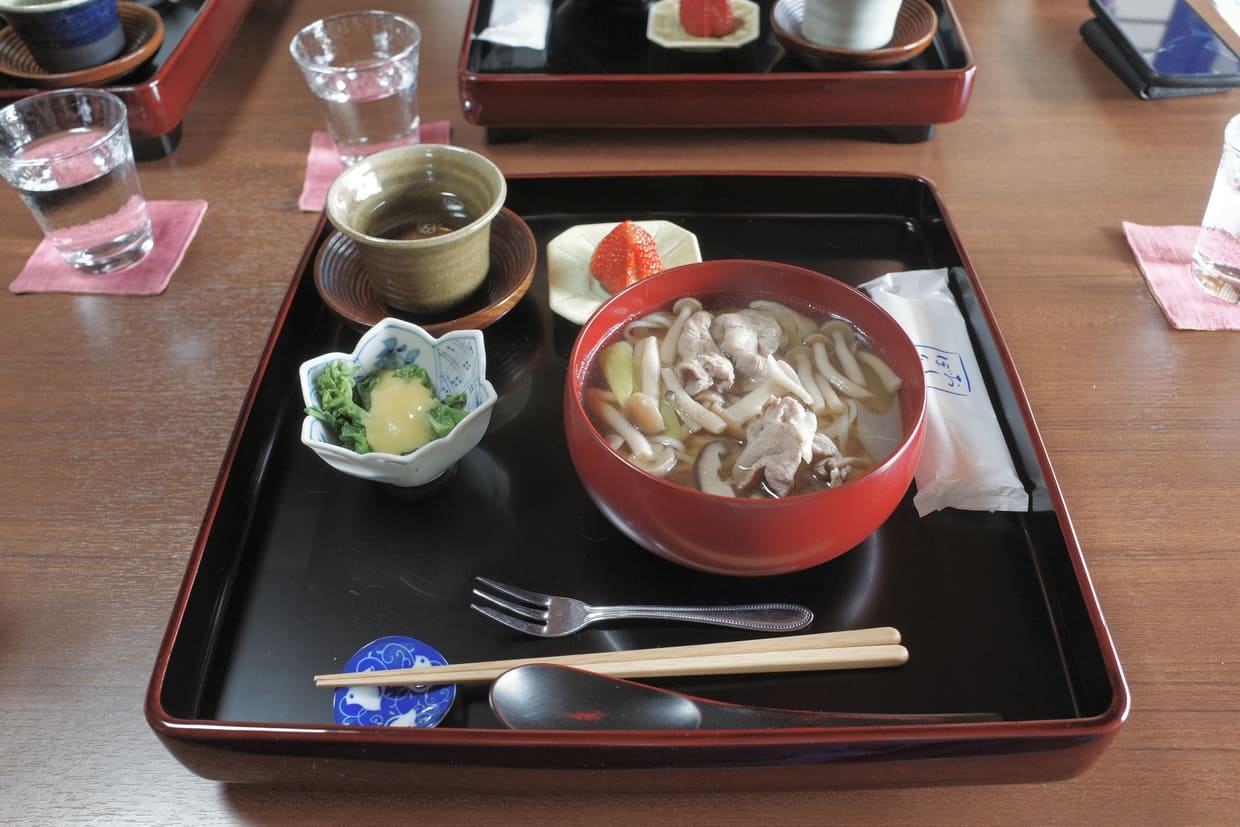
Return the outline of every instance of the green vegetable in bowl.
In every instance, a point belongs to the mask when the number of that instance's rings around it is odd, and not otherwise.
[[[602,366],[607,385],[615,395],[618,402],[623,404],[634,391],[634,348],[628,341],[622,340],[609,345],[602,353]]]
[[[410,365],[361,377],[356,376],[357,367],[341,359],[327,364],[315,380],[320,405],[306,408],[306,413],[322,421],[334,430],[343,446],[362,454],[377,451],[398,454],[407,454],[438,438],[445,436],[467,415],[465,393],[454,393],[438,399],[428,373],[421,367]]]

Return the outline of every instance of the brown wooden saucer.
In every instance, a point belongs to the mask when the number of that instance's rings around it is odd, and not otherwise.
[[[389,316],[414,322],[435,336],[450,330],[486,328],[508,313],[526,293],[533,279],[537,257],[536,242],[528,225],[511,210],[504,208],[496,216],[491,226],[490,267],[484,284],[459,307],[441,316],[422,316],[388,306],[374,292],[362,266],[361,257],[354,242],[339,232],[333,232],[317,253],[314,268],[315,285],[325,304],[354,327],[363,331]]]

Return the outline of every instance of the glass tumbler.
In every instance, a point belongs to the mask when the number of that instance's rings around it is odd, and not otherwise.
[[[94,274],[108,273],[138,262],[152,249],[154,241],[146,203],[140,188],[128,131],[126,106],[119,98],[103,90],[71,89],[26,97],[0,110],[0,175],[18,192],[51,243],[66,261],[77,269]]]
[[[1240,114],[1230,120],[1225,129],[1222,153],[1193,254],[1191,267],[1194,278],[1199,285],[1214,296],[1233,303],[1240,303]]]
[[[329,134],[336,143],[341,161],[347,166],[382,149],[418,142],[420,121],[417,99],[417,82],[421,35],[418,25],[402,16],[380,10],[333,15],[305,26],[291,41],[290,50],[323,114]]]

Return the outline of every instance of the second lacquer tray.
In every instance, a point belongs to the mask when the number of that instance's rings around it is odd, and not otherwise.
[[[561,127],[821,127],[878,128],[889,140],[916,141],[931,138],[935,125],[963,117],[971,94],[976,65],[950,0],[930,0],[939,25],[930,46],[906,63],[879,69],[814,70],[789,55],[770,29],[771,0],[758,2],[759,37],[742,47],[711,52],[690,52],[662,47],[646,38],[647,4],[638,0],[556,0],[552,3],[544,49],[502,46],[478,38],[490,21],[494,0],[473,0],[458,67],[461,103],[466,121],[486,127],[492,138],[505,138],[525,130]]]

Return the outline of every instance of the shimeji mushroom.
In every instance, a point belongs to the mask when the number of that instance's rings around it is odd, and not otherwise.
[[[860,351],[857,355],[858,359],[865,362],[875,373],[885,390],[893,395],[902,385],[902,380],[884,361],[874,354],[868,351]]]
[[[610,427],[628,446],[629,451],[635,458],[648,460],[652,459],[655,453],[650,443],[608,399],[606,395],[591,389],[587,394],[587,402],[593,415]]]
[[[828,379],[820,373],[814,372],[814,379],[815,384],[826,401],[827,410],[831,413],[838,414],[842,413],[846,410],[845,401],[839,395]]]
[[[814,321],[784,305],[776,302],[764,300],[755,300],[750,303],[749,307],[770,316],[779,323],[785,334],[787,342],[800,342],[807,335],[814,332],[818,329]]]
[[[817,414],[823,414],[827,409],[827,403],[826,399],[814,378],[811,349],[803,344],[790,349],[786,355],[788,362],[796,372],[799,381],[813,399],[812,409]]]
[[[661,477],[666,476],[676,465],[679,459],[676,452],[671,445],[661,444],[656,451],[654,456],[649,460],[634,459],[638,466],[651,473]]]
[[[831,363],[827,349],[829,345],[833,346],[833,342],[823,333],[815,333],[806,337],[805,343],[811,347],[814,355],[815,366],[831,385],[841,393],[856,398],[867,398],[873,396],[872,392],[854,382],[835,369]]]
[[[846,399],[845,404],[845,411],[828,425],[820,430],[829,436],[837,443],[845,443],[854,421],[857,417],[860,406],[854,399]]]
[[[694,476],[697,487],[705,493],[723,496],[734,496],[735,492],[730,485],[721,478],[722,458],[726,452],[727,447],[723,442],[715,440],[708,443],[700,449],[694,465]]]
[[[658,400],[661,396],[659,355],[657,339],[651,335],[637,341],[633,348],[633,363],[630,368],[636,371],[637,389],[623,400],[623,411],[628,420],[644,434],[651,435],[662,432],[666,427]]]
[[[636,391],[625,400],[623,408],[625,418],[642,433],[646,435],[658,434],[664,430],[665,425],[658,403],[655,398],[641,391]]]
[[[766,358],[768,363],[767,379],[771,381],[779,388],[795,396],[806,406],[812,406],[814,402],[812,394],[802,385],[796,372],[787,362],[777,359],[772,355],[768,354]]]
[[[722,394],[712,389],[708,389],[694,396],[695,401],[708,411],[722,418],[727,424],[727,433],[737,438],[743,438],[743,432],[737,424],[729,419],[724,406],[724,398]],[[702,430],[701,426],[694,423],[692,430]]]
[[[770,399],[788,395],[794,396],[808,407],[812,407],[814,403],[813,397],[801,384],[792,368],[768,353],[766,377],[758,386],[725,409],[726,414],[724,418],[742,425],[760,413]]]
[[[848,339],[855,343],[855,333],[850,323],[837,319],[825,323],[820,331],[831,338],[834,345],[835,352],[846,376],[860,387],[866,387],[866,379],[845,336],[847,334]]]
[[[662,444],[656,449],[646,437],[610,402],[605,394],[592,391],[587,393],[587,399],[591,412],[600,420],[612,429],[616,436],[627,445],[633,462],[644,469],[661,476],[665,475],[675,466],[677,459],[675,450],[670,445]]]
[[[681,332],[687,319],[695,312],[702,310],[702,305],[698,300],[691,297],[685,297],[677,300],[673,306],[673,312],[677,315],[662,343],[660,351],[661,364],[670,365],[676,361],[678,344]]]
[[[829,436],[820,431],[814,435],[812,469],[813,473],[830,487],[840,484],[847,478],[849,467],[841,464],[842,455],[839,449]]]
[[[660,370],[664,383],[670,392],[674,395],[677,407],[685,418],[692,420],[702,428],[714,434],[722,433],[727,427],[727,422],[717,414],[707,409],[687,393],[673,369],[665,367]]]
[[[788,362],[794,367],[799,380],[814,399],[813,409],[819,416],[828,411],[837,415],[844,412],[845,406],[832,384],[821,374],[814,371],[815,354],[809,344],[802,344],[793,348],[786,354]]]
[[[631,321],[624,330],[624,338],[635,345],[638,339],[651,335],[649,331],[668,330],[674,321],[672,314],[664,312],[657,312]]]
[[[639,389],[649,397],[657,399],[661,395],[660,382],[660,372],[661,368],[658,341],[654,336],[648,336],[637,341],[634,347],[634,358],[638,379],[637,384]]]

